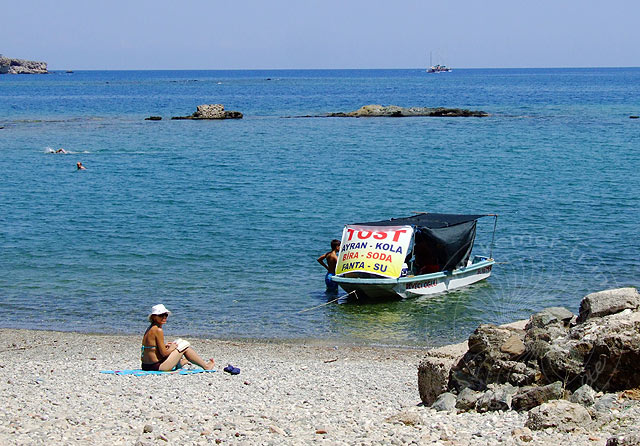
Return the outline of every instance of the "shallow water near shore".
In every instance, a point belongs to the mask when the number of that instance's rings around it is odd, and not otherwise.
[[[415,70],[74,72],[35,76],[0,76],[0,310],[0,327],[127,333],[142,332],[150,306],[161,301],[174,312],[167,330],[206,337],[273,339],[306,339],[376,345],[437,345],[462,340],[480,323],[503,323],[528,317],[530,313],[548,306],[565,306],[576,313],[580,299],[589,292],[620,286],[639,286],[640,121],[628,118],[640,113],[640,69],[460,70],[434,76]],[[323,270],[315,261],[341,233],[343,224],[410,215],[414,211],[500,214],[493,253],[498,263],[490,280],[447,295],[371,305],[323,304],[335,298],[324,293]],[[489,118],[408,118],[404,119],[284,118],[352,110],[369,103],[479,109],[491,113]],[[221,103],[246,115],[241,121],[171,121],[169,117],[190,114],[203,103]],[[474,254],[489,254],[493,220],[481,219]],[[65,155],[46,153],[61,146],[72,153]],[[162,122],[143,121],[149,115],[164,116]],[[78,160],[88,169],[75,171]]]

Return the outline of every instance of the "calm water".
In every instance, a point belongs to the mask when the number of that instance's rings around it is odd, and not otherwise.
[[[510,322],[547,306],[563,305],[576,312],[581,297],[592,291],[640,283],[640,121],[628,117],[640,114],[640,69],[596,69],[506,70],[459,70],[431,76],[419,70],[74,72],[35,76],[0,76],[0,287],[0,326],[99,332],[141,333],[150,306],[161,301],[174,312],[167,329],[173,333],[229,338],[316,339],[337,342],[395,345],[434,345],[464,338],[481,322]],[[439,297],[373,305],[330,304],[305,312],[332,299],[324,294],[323,270],[315,261],[341,233],[344,223],[411,215],[412,211],[500,214],[494,256],[499,263],[488,281],[465,290]],[[481,109],[493,114],[488,118],[418,118],[396,119],[284,118],[355,109],[370,103]],[[202,103],[221,103],[246,115],[241,121],[169,121],[170,116],[191,114]],[[475,254],[487,254],[493,222],[489,218],[479,224]],[[73,153],[66,156],[45,153],[60,146]],[[143,121],[150,114],[166,118],[159,122]],[[87,171],[75,171],[77,160],[87,166]]]

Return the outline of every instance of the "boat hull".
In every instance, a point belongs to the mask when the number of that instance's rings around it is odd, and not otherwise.
[[[396,279],[376,278],[351,278],[335,276],[331,279],[347,292],[360,300],[380,300],[399,299],[440,294],[464,287],[488,278],[491,274],[495,261],[491,259],[486,259],[463,268],[457,269],[450,273],[441,272],[410,277],[401,277]]]

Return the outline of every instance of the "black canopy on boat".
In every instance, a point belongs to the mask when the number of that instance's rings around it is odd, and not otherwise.
[[[380,221],[363,223],[354,223],[358,225],[369,226],[383,226],[406,225],[410,225],[434,229],[447,227],[476,220],[483,217],[488,216],[488,214],[450,214],[428,213],[421,213],[409,217],[395,218]]]
[[[471,214],[467,215],[453,214],[421,213],[413,216],[380,221],[354,224],[365,226],[383,226],[410,225],[415,227],[415,233],[413,255],[412,259],[407,258],[407,263],[413,260],[413,269],[416,274],[423,274],[440,271],[450,271],[462,266],[466,265],[471,253],[476,233],[476,227],[477,219],[487,216],[487,214]]]

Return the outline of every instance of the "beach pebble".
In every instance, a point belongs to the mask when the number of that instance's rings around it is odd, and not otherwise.
[[[571,432],[587,426],[591,423],[591,417],[588,412],[583,406],[564,400],[555,400],[541,405],[529,411],[526,427],[535,430],[540,430],[548,428],[552,428],[567,432]]]
[[[405,425],[412,426],[416,426],[422,423],[421,417],[416,412],[405,410],[395,415],[387,418],[386,421],[392,423],[401,423]]]
[[[587,384],[585,384],[580,387],[570,396],[569,401],[575,403],[580,404],[586,407],[591,406],[595,403],[595,398],[596,392]]]
[[[618,395],[614,393],[608,393],[597,399],[597,400],[593,406],[594,410],[598,412],[609,412],[610,410],[618,405]]]
[[[277,426],[271,425],[269,428],[270,432],[278,434],[284,436],[286,436],[286,432],[284,430]]]
[[[435,402],[431,406],[431,408],[440,411],[451,411],[455,410],[456,404],[456,397],[453,393],[445,392],[439,396]]]

